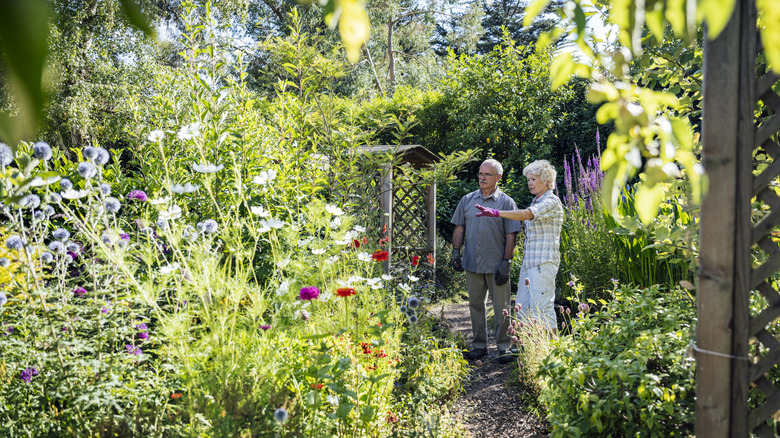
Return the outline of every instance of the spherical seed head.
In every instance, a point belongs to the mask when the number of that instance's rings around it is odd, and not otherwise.
[[[41,142],[34,143],[33,150],[33,155],[36,159],[47,161],[52,158],[52,150],[50,146],[45,142]]]

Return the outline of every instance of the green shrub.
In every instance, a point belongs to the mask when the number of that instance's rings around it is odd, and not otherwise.
[[[547,407],[552,437],[589,436],[607,437],[644,436],[689,436],[693,434],[695,406],[694,362],[685,356],[696,315],[696,309],[687,292],[680,289],[668,290],[660,286],[644,288],[616,286],[613,292],[614,300],[602,303],[601,310],[589,312],[589,307],[597,303],[582,303],[580,313],[570,322],[572,334],[553,342],[553,350],[542,363],[539,374],[542,384],[540,400]]]

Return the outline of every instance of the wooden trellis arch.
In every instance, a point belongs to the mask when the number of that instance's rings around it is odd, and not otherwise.
[[[436,185],[419,185],[397,184],[394,178],[394,170],[393,161],[382,166],[382,170],[378,180],[380,201],[380,207],[384,213],[382,225],[386,227],[391,264],[393,259],[393,254],[432,254],[435,260],[436,244]],[[396,165],[408,164],[417,169],[429,166],[438,161],[438,157],[420,145],[375,145],[361,148],[364,152],[390,154]],[[386,269],[390,266],[386,264]]]
[[[700,228],[701,254],[698,302],[696,435],[702,437],[746,437],[752,434],[763,437],[775,436],[774,418],[780,411],[780,390],[776,383],[780,374],[780,342],[774,334],[780,313],[780,227],[780,102],[778,76],[763,72],[756,62],[761,43],[757,25],[757,13],[754,0],[736,2],[735,11],[727,28],[714,41],[705,41],[702,134],[702,161],[709,177],[709,191],[702,203]],[[753,115],[762,104],[763,110],[758,118]]]

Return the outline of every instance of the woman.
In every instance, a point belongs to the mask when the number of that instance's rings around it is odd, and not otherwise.
[[[547,160],[537,160],[525,167],[523,173],[527,179],[530,192],[535,196],[529,208],[518,210],[498,210],[476,205],[481,211],[477,216],[499,217],[508,219],[524,221],[525,234],[524,253],[521,267],[520,280],[515,304],[521,304],[521,313],[530,318],[534,318],[544,327],[552,331],[556,330],[557,322],[554,309],[555,289],[555,280],[560,262],[560,237],[563,221],[563,207],[559,198],[553,193],[557,171]]]

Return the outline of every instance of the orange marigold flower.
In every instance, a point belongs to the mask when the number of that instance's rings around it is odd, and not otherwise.
[[[389,251],[377,250],[371,256],[374,261],[387,261],[389,258]]]
[[[348,287],[344,287],[337,289],[337,291],[336,292],[338,296],[343,297],[347,297],[352,295],[356,295],[356,292],[354,288]]]
[[[428,263],[432,266],[435,264],[435,259],[432,253],[428,253],[427,256]]]
[[[420,257],[421,256],[415,255],[414,255],[411,260],[411,264],[413,267],[417,267],[419,265]]]
[[[183,393],[172,393],[170,396],[171,399],[178,399],[182,397],[183,395]]]

